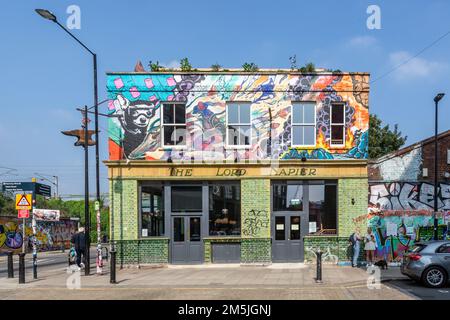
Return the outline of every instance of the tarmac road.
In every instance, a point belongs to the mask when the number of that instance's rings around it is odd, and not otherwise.
[[[424,300],[450,300],[450,285],[447,285],[446,287],[438,289],[430,288],[423,286],[422,284],[410,279],[397,279],[399,280],[394,280],[384,283],[385,285],[402,290],[402,291],[410,294]]]

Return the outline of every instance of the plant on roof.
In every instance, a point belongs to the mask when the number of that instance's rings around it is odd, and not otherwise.
[[[188,72],[192,70],[192,67],[188,59],[188,58],[184,57],[186,58],[181,59],[180,64],[181,71],[186,72]]]
[[[156,72],[161,71],[165,68],[163,66],[159,64],[159,61],[156,61],[156,63],[153,63],[151,60],[149,63],[149,67],[152,72]]]
[[[216,64],[211,65],[211,70],[214,71],[219,71],[221,69],[221,65],[217,64],[219,63],[214,63]]]
[[[250,72],[255,72],[259,70],[258,66],[255,63],[251,62],[253,63],[247,63],[247,62],[243,64],[242,67],[245,70],[243,71]]]
[[[298,69],[301,73],[310,73],[315,72],[315,66],[312,62],[308,62],[310,63],[304,64],[306,65]]]

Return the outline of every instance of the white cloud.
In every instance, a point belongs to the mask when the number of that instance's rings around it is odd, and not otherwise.
[[[167,68],[171,69],[180,68],[180,64],[179,61],[175,60],[173,60],[167,63],[162,63],[160,64],[166,68]]]
[[[407,79],[427,77],[434,73],[441,71],[447,68],[447,64],[435,61],[431,61],[423,58],[418,57],[412,58],[411,54],[405,51],[399,51],[389,54],[389,61],[392,67],[400,66],[394,72],[394,76],[399,80],[403,80]]]
[[[347,42],[348,47],[349,46],[354,47],[369,47],[374,45],[377,43],[377,39],[375,37],[371,36],[357,36],[352,38]]]

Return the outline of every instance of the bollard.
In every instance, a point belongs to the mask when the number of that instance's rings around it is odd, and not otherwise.
[[[13,259],[13,252],[11,251],[10,250],[7,254],[8,257],[7,258],[8,276],[8,278],[14,278],[14,274]]]
[[[61,252],[64,253],[65,251],[65,246],[63,243],[61,246]]]
[[[111,258],[110,263],[110,283],[112,284],[116,284],[116,252],[115,250],[111,250],[110,253]]]
[[[19,284],[24,284],[25,282],[25,253],[19,253]]]
[[[316,252],[317,260],[317,264],[316,262],[317,267],[316,282],[317,283],[322,283],[322,253],[319,248],[319,250]]]

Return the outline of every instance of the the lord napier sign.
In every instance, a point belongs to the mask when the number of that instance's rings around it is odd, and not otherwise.
[[[286,177],[313,177],[318,175],[317,168],[292,167],[284,168],[229,168],[225,167],[211,168],[187,168],[174,167],[168,168],[169,172],[169,176],[178,177],[196,177],[203,176],[226,177],[232,177],[261,176]]]

